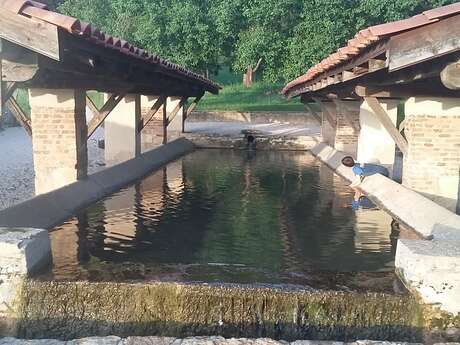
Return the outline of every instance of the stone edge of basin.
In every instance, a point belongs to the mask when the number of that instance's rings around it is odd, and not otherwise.
[[[4,210],[0,211],[0,227],[15,228],[28,228],[51,229],[70,218],[76,211],[93,203],[111,194],[160,168],[166,164],[195,150],[195,145],[187,139],[181,138],[143,154],[135,158],[91,175],[87,178],[46,194],[40,195]]]
[[[398,242],[395,265],[398,274],[409,289],[417,294],[426,304],[431,305],[455,316],[460,313],[460,253],[460,217],[423,196],[381,175],[366,177],[360,187],[379,206],[388,212],[396,219],[421,235],[423,239],[418,240],[400,239]],[[318,158],[346,180],[351,181],[355,178],[351,169],[342,165],[341,161],[345,154],[336,150],[324,143],[320,143],[311,150],[312,154]]]
[[[265,338],[255,339],[248,339],[244,338],[236,339],[226,339],[218,336],[212,337],[190,337],[185,339],[181,339],[161,337],[137,337],[121,338],[114,336],[106,337],[94,337],[68,341],[50,340],[23,340],[12,338],[0,338],[0,345],[92,345],[176,345],[265,345],[356,345],[423,345],[419,343],[394,342],[361,340],[347,343],[336,341],[322,341],[300,340],[292,342],[274,340]],[[440,343],[435,345],[445,345],[450,344],[454,345],[459,343]]]

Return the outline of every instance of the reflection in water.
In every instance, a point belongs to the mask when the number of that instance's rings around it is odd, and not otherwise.
[[[166,279],[243,282],[310,283],[328,272],[348,272],[358,280],[363,279],[357,272],[391,272],[393,268],[393,255],[390,241],[391,217],[379,210],[361,210],[356,212],[351,209],[352,192],[343,180],[307,153],[216,150],[201,150],[175,162],[141,181],[89,207],[51,233],[54,265],[51,274],[54,279],[74,280],[79,279]]]

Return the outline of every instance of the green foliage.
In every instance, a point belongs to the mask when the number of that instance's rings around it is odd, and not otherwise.
[[[266,81],[276,82],[289,80],[303,73],[310,67],[344,44],[359,30],[368,26],[401,19],[414,15],[428,9],[455,2],[455,0],[225,0],[47,0],[52,6],[63,2],[59,7],[60,11],[93,23],[109,33],[121,37],[177,63],[202,73],[210,73],[216,75],[222,66],[231,67],[236,73],[241,73],[249,67],[254,67],[259,59],[262,59],[259,77]]]
[[[254,83],[252,87],[248,89],[243,84],[237,84],[225,86],[218,96],[207,94],[203,100],[199,103],[198,110],[205,111],[301,111],[304,109],[302,104],[296,100],[288,100],[279,94],[283,84],[276,84],[262,81]]]

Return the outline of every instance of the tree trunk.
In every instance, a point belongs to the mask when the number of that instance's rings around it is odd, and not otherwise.
[[[244,74],[243,79],[243,83],[247,88],[251,87],[253,83],[253,78],[254,72],[252,68],[250,67],[249,66]]]

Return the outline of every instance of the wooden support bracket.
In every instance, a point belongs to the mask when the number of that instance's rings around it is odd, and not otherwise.
[[[334,117],[329,111],[325,105],[324,105],[322,100],[316,97],[312,97],[315,103],[319,105],[322,111],[323,115],[332,128],[335,128],[336,126],[336,121],[334,121]]]
[[[0,40],[0,118],[3,116],[4,108],[5,97],[4,92],[3,73],[3,43],[1,37]]]
[[[365,100],[379,121],[387,131],[393,139],[400,150],[403,154],[407,154],[408,150],[408,145],[407,141],[401,134],[392,121],[388,114],[385,110],[381,105],[378,99],[374,97],[365,97]]]
[[[161,95],[156,101],[152,107],[147,114],[143,115],[139,125],[138,127],[138,131],[141,132],[153,119],[158,112],[162,105],[164,105],[167,96]]]
[[[320,115],[312,108],[310,104],[306,103],[304,103],[304,105],[306,109],[317,121],[321,126],[322,123],[322,119]]]
[[[195,99],[190,105],[184,115],[183,120],[182,129],[182,133],[185,133],[185,122],[195,109],[198,104],[204,96],[205,93],[202,93],[201,95],[195,98]]]
[[[167,133],[168,135],[167,129],[168,125],[167,108],[167,97],[164,102],[164,104],[162,112],[162,116],[163,122],[162,120],[163,128],[163,144],[167,144],[168,140],[168,138]]]
[[[187,97],[182,97],[179,102],[171,113],[168,119],[167,120],[167,125],[169,125],[174,119],[179,112],[180,110],[185,104],[187,100]]]
[[[88,125],[88,138],[90,138],[95,131],[104,121],[107,117],[120,102],[124,97],[126,95],[122,94],[118,95],[112,94],[108,100],[103,106],[99,112],[97,108],[91,100],[88,104],[92,109],[95,113],[93,118]],[[88,97],[87,100],[88,102]]]
[[[17,120],[30,136],[32,136],[32,131],[31,122],[30,120],[22,109],[14,98],[15,97],[10,97],[6,102],[6,104],[11,112],[15,118]]]
[[[349,126],[353,128],[354,133],[359,133],[360,131],[360,125],[357,125],[351,116],[349,108],[347,106],[344,101],[337,99],[332,99],[337,108],[337,110],[340,108],[343,115]]]

